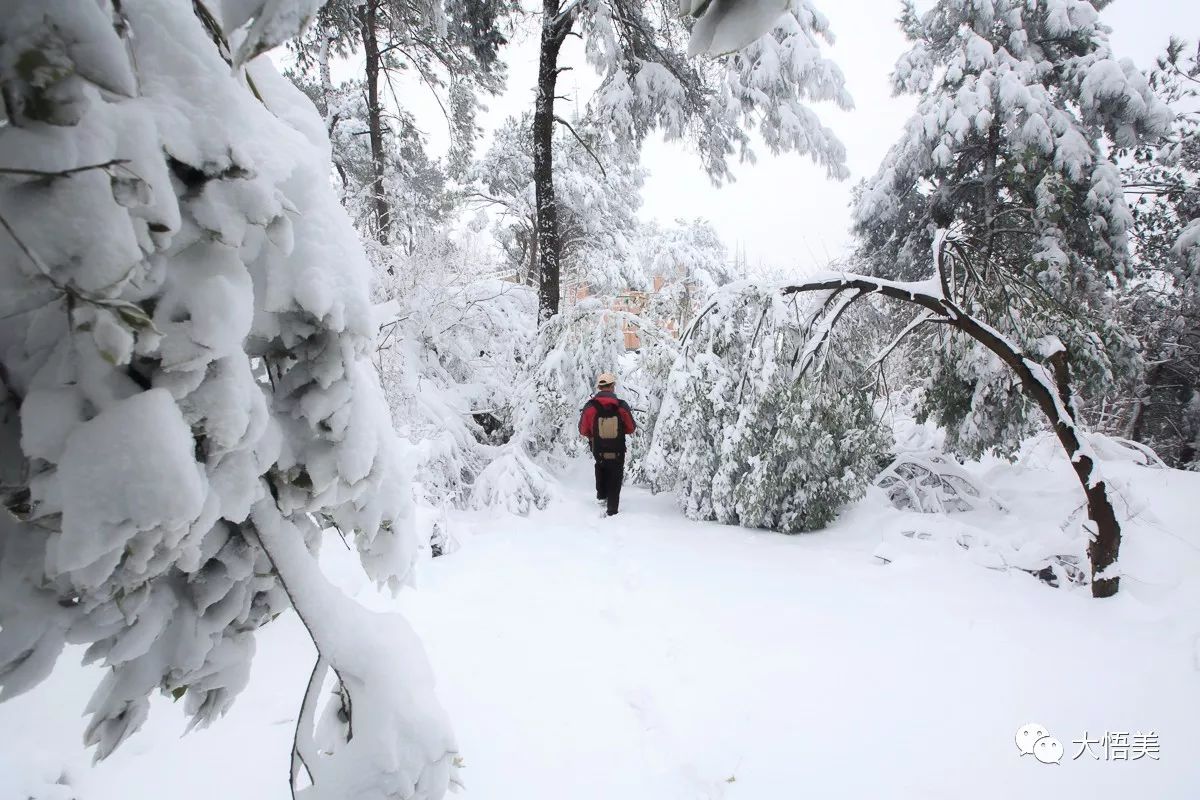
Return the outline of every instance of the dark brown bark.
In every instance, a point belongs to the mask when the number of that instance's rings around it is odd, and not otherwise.
[[[1100,577],[1117,561],[1121,537],[1120,526],[1103,480],[1093,480],[1094,463],[1084,442],[1080,440],[1073,408],[1066,352],[1055,353],[1049,360],[1052,384],[1036,375],[1034,370],[1041,365],[1019,351],[990,327],[967,314],[950,300],[862,276],[845,275],[846,277],[783,287],[784,294],[815,291],[856,291],[859,296],[874,293],[921,306],[934,314],[933,321],[949,325],[972,337],[994,353],[1017,374],[1025,394],[1035,402],[1051,424],[1055,434],[1070,460],[1087,500],[1088,515],[1095,528],[1088,550],[1093,597],[1100,598],[1116,595],[1118,589],[1118,577]]]
[[[574,11],[560,14],[560,0],[543,0],[543,11],[536,99],[532,126],[533,152],[533,176],[535,187],[537,222],[535,233],[539,288],[539,324],[559,312],[560,302],[561,241],[553,179],[553,137],[555,121],[554,104],[557,78],[559,73],[558,60],[561,47],[574,22]]]
[[[378,0],[367,0],[358,10],[364,49],[368,124],[368,130],[372,161],[372,181],[371,188],[376,226],[376,239],[383,244],[387,244],[390,238],[390,208],[384,190],[384,175],[386,159],[384,151],[382,113],[379,96],[379,79],[381,68],[381,57],[377,36],[378,12]]]

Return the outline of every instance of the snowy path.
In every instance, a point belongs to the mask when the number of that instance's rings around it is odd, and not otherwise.
[[[793,537],[690,522],[678,516],[669,499],[629,489],[620,516],[607,521],[593,504],[567,499],[528,519],[479,514],[458,516],[462,549],[424,565],[419,591],[405,593],[399,602],[425,640],[464,753],[467,800],[668,800],[824,798],[1195,798],[1200,790],[1200,674],[1196,646],[1200,548],[1179,538],[1189,512],[1181,501],[1155,518],[1171,535],[1152,540],[1158,553],[1170,544],[1178,575],[1169,603],[1147,601],[1155,586],[1135,587],[1111,604],[1094,603],[1082,592],[1053,591],[1020,573],[994,571],[937,552],[884,564],[872,555],[882,531],[912,518],[865,501],[825,533]],[[143,797],[283,799],[291,721],[312,657],[293,619],[265,630],[250,687],[223,725],[177,740],[180,717],[159,701],[145,731],[99,769],[75,769],[79,800],[139,800]],[[78,713],[94,675],[64,668],[45,688],[0,708],[4,744],[22,724],[19,746],[31,752],[67,739],[78,762]],[[1125,763],[1072,758],[1085,731],[1094,739],[1104,731],[1156,731],[1162,757]],[[1039,721],[1063,742],[1066,756],[1058,767],[1019,757],[1012,739],[1018,725]],[[396,605],[365,588],[346,555],[331,552],[326,564],[335,580],[375,607]],[[1195,497],[1200,476],[1158,473],[1153,480],[1164,497]],[[564,479],[573,497],[588,497],[586,464]]]

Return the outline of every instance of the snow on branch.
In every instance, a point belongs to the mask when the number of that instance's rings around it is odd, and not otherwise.
[[[798,350],[791,363],[795,376],[803,375],[827,342],[837,321],[851,304],[866,294],[862,289],[851,293],[832,292],[816,315],[811,319],[806,331],[806,336],[802,351]]]
[[[303,703],[308,709],[327,662],[348,697],[349,735],[331,752],[317,753],[311,742],[311,713],[298,722],[295,751],[313,778],[313,785],[302,795],[308,800],[329,800],[367,796],[394,798],[435,797],[456,779],[458,753],[441,708],[434,698],[432,673],[421,644],[412,628],[398,615],[366,611],[330,583],[308,551],[304,540],[318,531],[305,531],[282,515],[269,496],[255,505],[252,516],[260,539],[296,611],[317,647],[319,659]]]
[[[690,57],[701,54],[719,55],[737,51],[769,32],[788,9],[789,0],[679,0],[680,13],[698,18],[692,30],[688,53]]]
[[[874,484],[886,492],[893,505],[900,509],[928,513],[963,512],[989,507],[1003,510],[1004,506],[988,489],[976,481],[971,474],[943,454],[935,451],[902,454],[877,476]]]
[[[1094,596],[1105,597],[1116,592],[1117,582],[1111,571],[1120,544],[1120,529],[1096,455],[1087,437],[1079,427],[1071,386],[1067,351],[1056,337],[1043,337],[1037,348],[1045,363],[1024,352],[1018,344],[982,319],[966,312],[947,296],[945,289],[946,260],[951,253],[963,260],[966,256],[943,231],[934,237],[933,253],[936,278],[918,282],[892,281],[848,273],[828,273],[799,284],[784,286],[780,290],[785,296],[807,292],[830,292],[824,307],[838,308],[832,301],[841,293],[875,293],[924,308],[924,314],[905,330],[904,336],[915,325],[930,322],[944,323],[969,336],[992,352],[1016,374],[1025,393],[1042,411],[1067,455],[1087,497],[1092,539],[1089,549],[1093,569],[1092,580]],[[846,294],[852,300],[858,294]]]
[[[505,446],[502,452],[483,469],[474,482],[468,503],[471,508],[482,509],[504,508],[513,514],[526,515],[532,510],[545,508],[551,498],[550,481],[545,471],[526,454],[524,447],[520,442],[512,442]]]
[[[912,320],[890,343],[880,350],[876,356],[868,365],[867,370],[880,364],[914,331],[922,325],[935,319],[935,315],[929,311],[924,311]]]

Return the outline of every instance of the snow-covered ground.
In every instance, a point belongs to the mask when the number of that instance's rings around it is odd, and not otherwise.
[[[1078,502],[1065,467],[1051,454],[1014,466],[994,464],[973,467],[1010,510],[934,516],[892,510],[877,491],[848,511],[827,531],[793,537],[686,521],[666,498],[627,488],[620,516],[605,520],[589,500],[589,466],[580,464],[563,478],[562,499],[527,518],[480,512],[454,514],[460,550],[422,564],[419,588],[392,601],[370,589],[349,553],[330,547],[323,562],[334,581],[374,608],[400,607],[422,634],[439,678],[439,692],[455,723],[465,763],[466,798],[474,800],[645,800],[831,798],[1144,798],[1194,800],[1200,793],[1200,475],[1117,464],[1107,467],[1134,514],[1126,526],[1122,594],[1110,601],[1093,601],[1085,588],[1051,589],[1026,573],[989,568],[987,554],[1029,539],[1045,540]],[[160,698],[145,728],[107,761],[92,769],[80,744],[81,712],[98,673],[66,663],[35,692],[0,706],[0,800],[285,799],[292,726],[313,655],[302,630],[290,613],[262,631],[250,686],[221,724],[180,738],[182,719]],[[1093,742],[1106,732],[1155,734],[1161,752],[1125,762],[1076,755],[1085,732]],[[1036,721],[1064,744],[1062,764],[1047,766],[1017,752],[1016,728]],[[954,545],[964,532],[995,542],[988,552]],[[65,766],[70,787],[53,785]]]

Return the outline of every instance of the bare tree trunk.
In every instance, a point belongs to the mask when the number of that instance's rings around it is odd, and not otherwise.
[[[1088,546],[1093,597],[1100,598],[1116,595],[1119,578],[1105,574],[1117,561],[1121,538],[1120,526],[1103,480],[1096,480],[1093,457],[1078,428],[1071,394],[1066,351],[1060,351],[1049,358],[1049,368],[1020,352],[1015,345],[989,326],[973,318],[949,299],[928,294],[922,284],[906,284],[847,274],[837,278],[784,287],[784,294],[815,291],[856,292],[851,301],[872,293],[921,306],[932,313],[931,321],[949,325],[972,337],[994,353],[1017,374],[1026,395],[1036,403],[1048,420],[1069,459],[1087,500],[1088,515],[1094,527],[1093,537]]]
[[[536,101],[532,129],[534,152],[533,176],[535,185],[537,220],[535,235],[539,270],[539,324],[558,312],[560,305],[560,267],[561,245],[553,180],[553,136],[555,120],[554,106],[560,49],[574,21],[574,10],[561,15],[559,0],[543,0],[543,12]]]
[[[379,97],[379,77],[381,65],[381,58],[377,37],[378,11],[378,0],[366,0],[358,11],[364,49],[368,124],[372,161],[372,182],[371,186],[376,224],[376,237],[380,243],[387,244],[390,238],[390,210],[384,189],[385,155],[384,151],[382,113]]]

